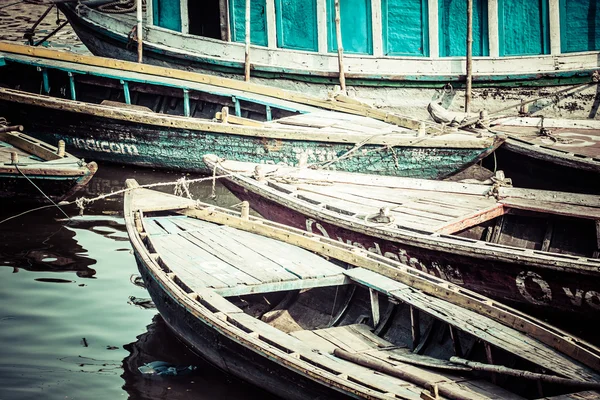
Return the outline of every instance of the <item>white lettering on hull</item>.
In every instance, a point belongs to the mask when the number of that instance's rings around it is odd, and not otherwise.
[[[136,145],[132,144],[117,143],[108,141],[101,141],[93,139],[88,139],[74,138],[72,141],[74,146],[79,149],[90,151],[107,153],[129,155],[136,156],[140,155]]]

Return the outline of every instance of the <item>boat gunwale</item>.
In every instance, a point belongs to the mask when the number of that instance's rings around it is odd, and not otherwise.
[[[484,259],[492,255],[502,261],[520,265],[531,265],[552,270],[593,275],[600,275],[600,260],[589,257],[581,257],[566,255],[555,255],[551,252],[533,251],[530,254],[524,249],[513,246],[490,244],[486,241],[457,237],[448,234],[430,233],[424,233],[417,230],[399,226],[394,228],[371,226],[362,222],[360,218],[353,217],[314,205],[271,187],[258,183],[238,172],[232,172],[226,168],[211,161],[205,161],[211,169],[216,167],[217,173],[230,175],[223,179],[232,181],[239,186],[269,200],[273,201],[304,215],[319,218],[330,224],[385,240],[390,240],[390,235],[393,239],[406,241],[407,244],[433,250],[440,250],[466,256]],[[285,199],[288,204],[282,204],[277,198]]]

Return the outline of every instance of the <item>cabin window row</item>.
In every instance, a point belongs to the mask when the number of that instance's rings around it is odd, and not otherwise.
[[[438,56],[443,57],[462,56],[466,55],[466,0],[340,0],[342,43],[346,53],[398,56]],[[473,0],[473,55],[478,56],[542,55],[551,53],[551,41],[560,42],[560,46],[552,45],[563,53],[600,50],[600,0]],[[258,45],[309,51],[337,52],[334,0],[249,0],[251,8],[251,43]],[[216,0],[201,2],[186,0],[153,0],[153,24],[182,32],[182,21],[188,33],[240,42],[245,42],[245,0]],[[274,36],[269,44],[269,27],[276,31]],[[181,14],[187,13],[190,18],[182,20]],[[269,16],[274,16],[274,24],[269,24]],[[320,44],[319,36],[327,36]],[[229,25],[225,35],[222,27]],[[326,31],[318,27],[326,27]]]

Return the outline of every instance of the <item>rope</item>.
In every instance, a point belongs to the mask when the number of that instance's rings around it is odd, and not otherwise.
[[[172,186],[180,184],[181,179],[173,182],[164,182],[142,185],[135,188],[127,188],[113,192],[99,195],[93,198],[87,198],[83,197],[69,202],[60,202],[61,206],[73,205],[74,204],[81,210],[79,215],[83,215],[83,213],[85,206],[99,200],[118,195],[140,188],[152,188],[162,186]],[[35,208],[7,218],[1,221],[0,224],[10,220],[32,212],[55,206],[59,207],[53,202],[54,205],[49,205]],[[227,174],[224,175],[200,178],[185,181],[188,185],[191,183],[201,182],[213,179],[214,180],[231,176],[234,174]],[[64,211],[62,212],[70,219]]]
[[[66,218],[70,220],[71,218],[66,214],[62,208],[58,205],[40,189],[34,182],[21,171],[17,164],[14,164],[14,165],[18,172],[32,184],[42,195],[61,211],[66,217]]]
[[[523,101],[519,103],[496,110],[488,113],[488,116],[500,113],[512,109],[516,107],[521,107],[527,104],[529,104],[548,97],[555,96],[565,93],[569,91],[577,89],[581,87],[594,85],[598,83],[596,80],[596,71],[592,76],[592,82],[586,82],[582,83],[560,90],[556,92],[547,94],[527,101]],[[458,126],[459,129],[472,125],[480,121],[480,117],[476,117],[466,121]]]

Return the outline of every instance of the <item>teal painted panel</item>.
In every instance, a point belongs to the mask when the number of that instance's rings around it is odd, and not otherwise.
[[[317,16],[316,11],[316,0],[275,0],[276,13],[277,33],[277,43],[278,47],[283,48],[314,51],[318,50]]]
[[[439,53],[441,57],[456,56],[466,57],[467,17],[467,4],[466,0],[439,0],[439,8],[438,12],[439,20]],[[473,46],[472,48],[473,56],[489,56],[488,26],[488,0],[473,0]]]
[[[340,12],[343,52],[361,54],[372,54],[372,43],[371,0],[340,0]],[[327,0],[328,30],[328,48],[329,52],[337,52],[337,38],[335,26],[335,19],[334,0]]]
[[[429,52],[428,17],[428,11],[427,0],[382,0],[382,22],[384,55],[393,55],[428,56]]]
[[[152,4],[153,6],[153,25],[181,32],[182,28],[181,23],[181,17],[180,0],[153,0]]]
[[[600,0],[560,0],[561,38],[561,53],[572,52],[600,50]]]
[[[266,0],[251,0],[250,19],[251,43],[258,45],[267,46],[268,41],[267,36],[266,9]],[[232,41],[241,42],[245,42],[245,14],[246,0],[230,0],[230,18]]]
[[[501,56],[518,55],[528,55],[549,54],[549,41],[548,0],[498,0],[499,16],[499,48]]]

